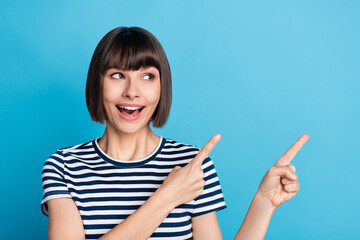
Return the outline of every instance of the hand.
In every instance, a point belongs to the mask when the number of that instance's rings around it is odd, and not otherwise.
[[[284,155],[277,161],[275,165],[270,168],[263,178],[260,184],[258,191],[259,195],[263,197],[270,202],[271,206],[276,208],[296,195],[300,188],[298,181],[298,177],[295,173],[296,169],[294,165],[290,165],[290,163],[293,158],[302,147],[306,143],[309,137],[306,133],[300,137]]]
[[[176,166],[170,173],[161,186],[158,190],[163,192],[169,201],[173,208],[174,208],[181,204],[186,203],[194,199],[202,193],[205,185],[204,173],[201,167],[202,164],[212,150],[214,146],[218,143],[221,138],[220,134],[216,134],[208,141],[195,157],[194,159],[189,162],[186,166],[182,167]]]

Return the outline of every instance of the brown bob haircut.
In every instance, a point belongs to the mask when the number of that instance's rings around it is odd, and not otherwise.
[[[160,74],[161,93],[159,102],[150,120],[153,126],[159,128],[165,124],[169,115],[172,99],[172,85],[170,67],[165,53],[159,41],[151,33],[144,29],[137,27],[118,27],[107,33],[100,41],[95,50],[91,60],[88,72],[86,86],[86,99],[87,107],[93,121],[103,124],[107,118],[103,104],[103,79],[105,74],[108,69],[113,68],[124,70],[137,70],[143,67],[156,67]]]

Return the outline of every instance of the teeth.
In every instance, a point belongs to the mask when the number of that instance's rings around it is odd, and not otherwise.
[[[123,108],[129,110],[136,110],[142,108],[140,107],[136,107],[124,106],[120,106],[118,107]]]

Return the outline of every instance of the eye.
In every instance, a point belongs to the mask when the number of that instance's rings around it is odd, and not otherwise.
[[[152,74],[147,74],[143,76],[143,79],[148,80],[150,80],[154,78],[154,75]]]
[[[119,72],[118,72],[111,74],[111,76],[112,78],[119,79],[123,77],[123,74]]]

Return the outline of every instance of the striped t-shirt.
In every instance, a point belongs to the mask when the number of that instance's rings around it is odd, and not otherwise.
[[[86,143],[59,149],[46,160],[42,172],[42,180],[44,192],[41,204],[42,212],[48,216],[47,200],[58,198],[72,198],[76,204],[82,218],[86,239],[97,239],[112,229],[134,212],[157,190],[175,166],[184,166],[196,156],[200,149],[194,146],[180,143],[170,139],[161,138],[156,150],[150,155],[144,159],[132,161],[122,161],[112,158],[102,151],[98,144],[99,137]],[[149,239],[192,239],[192,231],[191,218],[197,216],[226,208],[226,207],[218,177],[211,159],[208,157],[203,161],[202,168],[205,174],[204,178],[206,182],[203,193],[195,199],[185,204],[180,205],[174,209],[170,213],[154,232]]]

